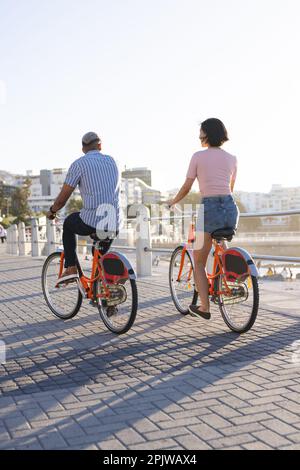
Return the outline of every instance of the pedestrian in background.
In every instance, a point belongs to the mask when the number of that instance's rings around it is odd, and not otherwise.
[[[1,243],[4,243],[7,237],[7,232],[1,224],[0,227],[0,233]]]

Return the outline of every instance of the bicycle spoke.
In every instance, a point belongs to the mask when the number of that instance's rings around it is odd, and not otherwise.
[[[172,298],[177,309],[183,314],[187,314],[189,306],[194,303],[195,297],[195,289],[192,268],[192,261],[188,252],[183,252],[183,247],[178,247],[174,252],[171,259],[169,275],[169,279]]]
[[[71,283],[62,287],[56,288],[60,267],[60,253],[54,253],[47,258],[44,265],[42,278],[43,290],[46,301],[49,307],[54,314],[60,318],[65,319],[71,318],[76,314],[80,307],[82,299],[77,287],[77,283]]]
[[[232,290],[232,295],[225,294],[226,289],[226,285],[221,276],[219,283],[219,289],[225,293],[220,296],[220,309],[223,317],[228,326],[233,330],[239,332],[245,332],[252,326],[255,320],[258,308],[258,288],[256,279],[250,276],[245,282],[237,283],[227,283],[228,287]]]

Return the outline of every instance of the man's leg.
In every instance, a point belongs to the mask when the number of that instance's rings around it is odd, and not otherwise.
[[[73,268],[72,270],[76,269],[76,234],[85,236],[94,233],[96,230],[83,222],[80,217],[79,212],[70,215],[65,219],[63,229],[63,242],[65,258],[65,268]]]

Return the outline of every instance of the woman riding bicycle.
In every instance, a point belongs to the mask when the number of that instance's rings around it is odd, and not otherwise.
[[[192,157],[184,184],[173,200],[169,201],[170,206],[177,204],[189,193],[196,178],[198,179],[201,197],[201,204],[197,219],[196,234],[196,249],[194,249],[194,269],[195,283],[201,302],[200,306],[190,305],[189,310],[192,315],[206,319],[210,319],[210,306],[208,293],[209,287],[205,268],[212,245],[212,239],[211,234],[216,230],[227,227],[236,229],[239,216],[239,211],[232,195],[237,172],[237,158],[220,148],[228,139],[226,127],[219,119],[211,118],[203,122],[200,129],[200,139],[202,147],[207,150],[197,152]]]

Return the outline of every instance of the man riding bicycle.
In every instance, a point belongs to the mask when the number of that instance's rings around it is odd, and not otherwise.
[[[74,190],[78,184],[83,203],[82,211],[70,214],[65,220],[63,227],[63,241],[65,261],[65,269],[56,285],[75,281],[78,277],[76,262],[76,234],[84,236],[93,235],[101,239],[101,250],[104,254],[109,248],[118,232],[120,215],[119,200],[119,172],[115,160],[110,156],[101,153],[101,140],[95,132],[88,132],[82,138],[82,150],[85,155],[74,161],[69,169],[63,186],[54,203],[47,214],[48,219],[53,220],[60,209],[64,207]]]

